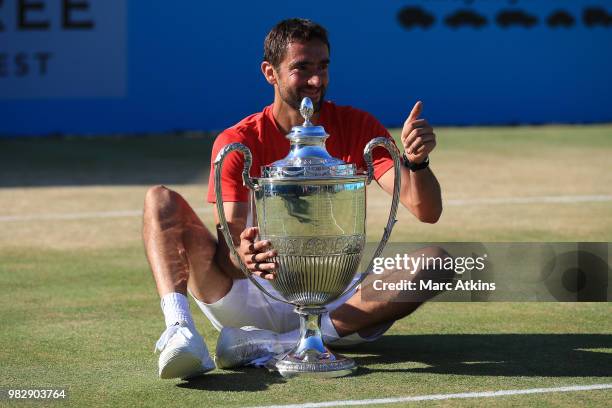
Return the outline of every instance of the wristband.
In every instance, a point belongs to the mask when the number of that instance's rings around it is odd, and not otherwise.
[[[427,168],[429,165],[429,157],[426,157],[424,161],[420,163],[411,163],[405,153],[402,155],[403,159],[403,166],[412,171],[418,171]]]

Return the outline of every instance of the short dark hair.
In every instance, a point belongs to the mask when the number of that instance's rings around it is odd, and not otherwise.
[[[294,18],[290,18],[282,21],[272,28],[266,37],[264,43],[264,51],[263,60],[271,63],[275,68],[278,67],[285,56],[288,44],[291,42],[306,42],[314,40],[318,40],[324,43],[330,52],[330,46],[326,29],[320,25],[308,19]]]

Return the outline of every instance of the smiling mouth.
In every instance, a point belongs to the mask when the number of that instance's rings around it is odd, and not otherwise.
[[[315,98],[320,96],[321,93],[320,90],[315,90],[317,91],[302,91],[301,93],[303,97],[308,97],[312,98],[315,97]]]

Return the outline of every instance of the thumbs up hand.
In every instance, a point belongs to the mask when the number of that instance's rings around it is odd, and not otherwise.
[[[423,102],[417,101],[404,124],[401,135],[401,139],[405,153],[411,163],[417,164],[425,161],[429,154],[436,146],[436,137],[432,127],[428,123],[425,119],[419,119],[423,106]]]

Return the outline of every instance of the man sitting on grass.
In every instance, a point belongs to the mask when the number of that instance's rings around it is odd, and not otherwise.
[[[291,306],[266,298],[240,271],[220,233],[215,237],[204,225],[189,205],[178,193],[157,185],[148,191],[145,199],[143,236],[147,255],[160,297],[167,328],[157,343],[159,352],[159,374],[161,378],[189,378],[215,368],[205,344],[195,328],[186,297],[188,291],[215,328],[221,331],[217,349],[217,366],[224,368],[247,364],[263,355],[285,351],[297,342],[299,321]],[[290,19],[279,22],[268,34],[264,43],[264,59],[260,67],[264,77],[274,90],[273,103],[221,133],[214,143],[212,154],[213,161],[221,148],[232,142],[244,143],[254,155],[251,176],[260,176],[260,167],[286,157],[290,145],[285,136],[292,127],[303,123],[299,108],[302,98],[309,97],[314,105],[313,123],[323,126],[330,135],[326,145],[331,155],[364,169],[363,148],[371,139],[381,136],[391,137],[386,129],[370,114],[348,106],[339,106],[324,99],[329,80],[330,47],[325,28],[308,20]],[[367,283],[327,306],[330,313],[323,315],[321,326],[324,340],[331,345],[347,345],[376,340],[397,320],[408,315],[434,293],[420,294],[421,298],[401,301],[366,301],[368,292],[373,289]],[[404,154],[401,175],[400,202],[422,222],[435,223],[442,213],[440,185],[428,165],[428,158],[436,144],[435,134],[426,120],[419,118],[423,103],[417,102],[405,121],[401,136]],[[269,280],[274,278],[276,265],[269,260],[277,254],[268,241],[256,241],[258,229],[249,227],[248,191],[242,184],[243,159],[234,152],[225,160],[222,176],[224,207],[230,230],[244,262],[261,284],[269,288]],[[392,194],[394,179],[392,159],[382,148],[374,150],[374,177],[383,190]],[[420,270],[402,278],[412,280],[422,279],[426,274],[436,279],[449,279],[448,272]],[[215,203],[214,182],[211,172],[207,202]],[[418,252],[431,256],[446,256],[440,249],[429,248]]]

